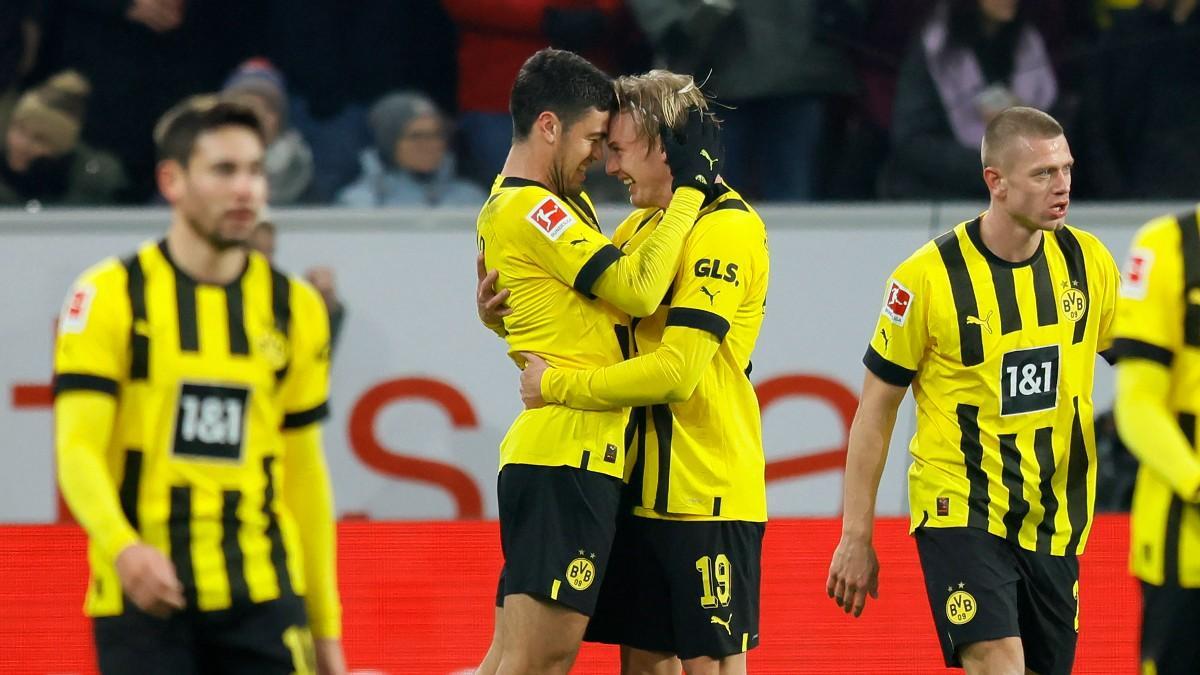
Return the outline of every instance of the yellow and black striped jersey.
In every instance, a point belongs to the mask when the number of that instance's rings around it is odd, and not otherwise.
[[[477,233],[487,268],[498,270],[497,290],[510,289],[511,314],[504,319],[509,355],[520,364],[519,352],[538,353],[553,366],[581,368],[596,367],[618,362],[623,358],[614,327],[626,318],[591,292],[600,275],[620,257],[620,251],[602,234],[590,200],[582,193],[579,198],[562,198],[533,180],[499,176],[478,218]],[[625,414],[620,410],[585,412],[559,406],[522,410],[500,445],[500,467],[513,463],[549,466],[573,466],[620,478],[623,470],[622,435]]]
[[[1126,265],[1114,334],[1114,350],[1124,369],[1128,359],[1145,359],[1169,368],[1169,389],[1165,397],[1167,408],[1183,432],[1179,444],[1183,452],[1175,466],[1165,466],[1165,453],[1156,458],[1160,471],[1145,463],[1139,468],[1131,513],[1131,566],[1135,575],[1144,581],[1159,585],[1179,585],[1191,588],[1200,587],[1200,507],[1181,496],[1180,491],[1190,498],[1196,494],[1198,477],[1194,462],[1186,454],[1196,454],[1197,417],[1200,413],[1200,233],[1195,210],[1150,221],[1135,235]],[[1163,453],[1168,439],[1156,438],[1144,439],[1128,438],[1131,447],[1149,440],[1149,452]]]
[[[634,515],[652,518],[761,521],[767,520],[764,458],[759,402],[749,377],[751,357],[763,322],[770,265],[764,222],[737,192],[722,185],[718,196],[703,208],[685,243],[682,261],[667,295],[653,316],[631,320],[632,355],[650,354],[661,347],[667,327],[682,326],[708,333],[720,343],[689,400],[676,403],[661,403],[633,409],[626,432],[627,478],[635,497]],[[651,233],[663,216],[662,209],[642,209],[631,214],[614,232],[613,242],[623,250],[633,250]]]
[[[55,392],[60,398],[76,391],[103,392],[117,397],[116,422],[104,459],[125,518],[108,528],[123,532],[90,532],[89,557],[92,575],[84,610],[94,617],[123,612],[122,590],[112,562],[117,551],[101,542],[126,544],[139,539],[167,553],[183,585],[188,605],[204,611],[223,609],[238,601],[259,602],[306,591],[297,527],[281,496],[287,476],[283,470],[283,429],[301,429],[322,419],[327,413],[329,344],[328,318],[322,299],[310,285],[272,269],[264,257],[252,252],[240,277],[224,287],[196,282],[173,262],[164,241],[146,244],[126,260],[107,259],[76,280],[60,321],[55,360]]]
[[[1109,348],[1120,275],[1110,254],[1095,236],[1068,226],[1043,235],[1037,252],[1025,262],[1009,263],[984,247],[980,232],[981,215],[929,242],[898,267],[888,281],[882,309],[864,363],[877,377],[896,386],[912,386],[917,412],[917,431],[910,445],[909,493],[912,527],[976,527],[1005,538],[1028,550],[1060,555],[1081,553],[1085,545],[1093,510],[1096,469],[1092,393],[1096,353]]]

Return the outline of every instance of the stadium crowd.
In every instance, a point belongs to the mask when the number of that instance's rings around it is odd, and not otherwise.
[[[726,172],[748,198],[769,201],[972,198],[977,188],[974,164],[985,124],[1003,108],[1020,103],[1050,111],[1077,142],[1076,196],[1096,200],[1191,198],[1200,170],[1189,154],[1200,139],[1200,120],[1177,112],[1200,104],[1200,70],[1193,65],[1200,46],[1200,17],[1193,0],[732,0],[535,0],[499,3],[485,0],[365,0],[349,4],[327,0],[9,0],[0,16],[0,206],[144,204],[154,202],[152,126],[165,110],[191,94],[221,90],[245,95],[266,120],[271,203],[360,207],[477,204],[504,162],[512,133],[508,107],[509,86],[526,57],[543,46],[581,52],[611,75],[643,72],[654,65],[696,74],[726,107],[720,111],[730,158]],[[589,191],[601,201],[625,201],[623,187],[596,170]]]

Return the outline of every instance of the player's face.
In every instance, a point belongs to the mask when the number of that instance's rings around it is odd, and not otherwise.
[[[622,181],[628,187],[630,203],[637,208],[659,207],[664,209],[670,204],[672,176],[660,144],[656,142],[654,149],[650,149],[650,139],[638,137],[635,121],[631,113],[623,112],[613,118],[609,126],[608,143],[609,152],[606,161],[606,172]]]
[[[228,126],[200,134],[186,168],[177,172],[164,194],[197,234],[219,250],[245,244],[259,222],[267,194],[267,183],[263,168],[263,146],[258,136],[248,129],[236,126]]]
[[[1017,222],[1030,229],[1055,230],[1062,226],[1066,219],[1074,160],[1064,135],[1049,139],[1018,138],[1008,151],[1007,164],[1000,189],[1004,196],[1004,207]]]
[[[557,140],[554,158],[550,171],[551,188],[557,193],[568,196],[576,196],[582,191],[587,169],[594,162],[600,159],[610,114],[596,109],[591,109],[563,131]]]

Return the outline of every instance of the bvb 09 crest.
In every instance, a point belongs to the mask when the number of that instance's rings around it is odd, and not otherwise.
[[[963,590],[959,590],[952,593],[947,600],[946,605],[946,614],[947,618],[952,624],[959,625],[965,624],[971,621],[975,616],[977,609],[977,603],[975,598],[968,592]]]
[[[1060,302],[1063,313],[1066,318],[1073,322],[1077,322],[1083,317],[1087,307],[1087,297],[1079,288],[1071,287],[1067,287],[1060,296]]]
[[[594,580],[596,575],[596,570],[593,562],[587,558],[583,557],[577,557],[570,562],[566,571],[566,579],[568,584],[577,591],[583,591],[590,587]]]

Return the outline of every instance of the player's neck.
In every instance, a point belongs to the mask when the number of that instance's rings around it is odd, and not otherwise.
[[[1027,261],[1036,254],[1041,243],[1043,235],[1041,230],[1028,228],[1018,222],[1002,210],[993,207],[983,215],[980,225],[980,236],[984,245],[991,253],[1008,262],[1017,263]]]
[[[501,176],[532,180],[546,186],[550,185],[549,171],[550,165],[549,156],[545,156],[529,143],[519,143],[512,146],[501,172]]]
[[[247,255],[246,247],[236,246],[221,251],[199,235],[186,223],[177,215],[167,232],[166,241],[167,249],[175,265],[199,284],[227,285],[239,277],[245,268]]]

